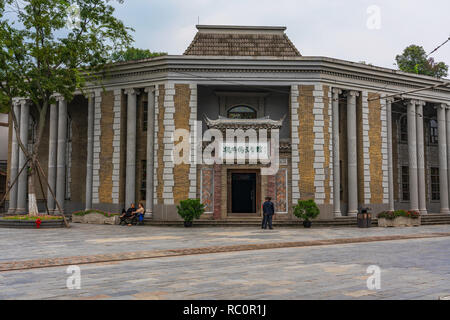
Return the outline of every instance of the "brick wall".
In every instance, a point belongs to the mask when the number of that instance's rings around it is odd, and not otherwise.
[[[299,95],[298,99],[299,105],[299,138],[300,142],[298,146],[298,150],[300,159],[299,164],[299,173],[300,177],[299,186],[301,199],[314,199],[315,190],[314,183],[315,174],[314,163],[315,154],[313,148],[315,136],[313,131],[314,121],[313,109],[314,105],[314,98],[313,96],[314,86],[308,85],[301,85],[299,88]]]
[[[183,129],[190,131],[189,119],[190,117],[190,101],[191,91],[188,84],[175,84],[175,91],[174,102],[175,106],[174,121],[176,129]],[[180,200],[186,200],[189,196],[190,181],[189,180],[189,173],[190,165],[185,163],[174,166],[174,180],[175,184],[173,190],[175,204],[179,204]]]
[[[381,118],[381,105],[379,99],[371,101],[371,99],[381,97],[377,94],[369,92],[368,96],[369,100],[369,115],[370,129],[369,133],[370,141],[370,172],[371,180],[370,184],[371,190],[371,204],[383,204],[383,178],[382,163],[383,159],[381,151],[382,146],[381,125],[380,116]]]
[[[112,163],[113,155],[113,139],[114,133],[113,128],[114,118],[114,114],[113,110],[114,106],[114,91],[108,91],[103,93],[102,92],[101,113],[102,111],[101,123],[102,133],[101,133],[100,172],[100,178],[99,197],[100,203],[112,203],[112,171],[113,167]]]

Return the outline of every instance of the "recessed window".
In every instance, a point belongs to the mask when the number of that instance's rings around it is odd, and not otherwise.
[[[430,120],[429,124],[430,132],[429,131],[430,137],[430,144],[437,144],[438,142],[438,123],[437,121],[433,119],[434,120]]]
[[[141,181],[140,196],[140,200],[146,201],[146,192],[147,174],[147,162],[146,160],[142,160],[141,163],[141,168],[142,176]]]
[[[404,116],[400,119],[400,141],[406,143],[408,142],[408,127],[407,118],[408,117]]]
[[[257,115],[256,111],[252,108],[247,106],[238,106],[231,108],[228,112],[228,118],[233,119],[256,119]]]
[[[439,168],[431,168],[430,172],[431,174],[431,192],[432,200],[435,201],[439,201],[440,199],[440,189],[439,172]]]
[[[410,200],[409,185],[409,167],[405,166],[403,166],[401,170],[401,174],[402,192],[402,200],[404,201],[408,201]]]
[[[146,102],[143,102],[143,108],[142,125],[143,131],[146,132],[148,127],[148,102],[144,101]]]

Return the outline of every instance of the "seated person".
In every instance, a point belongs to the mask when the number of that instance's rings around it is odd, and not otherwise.
[[[145,208],[144,208],[142,203],[140,203],[138,204],[138,208],[135,212],[136,216],[137,215],[139,223],[142,223],[143,222],[143,218],[145,213]]]
[[[120,216],[121,222],[125,220],[134,216],[136,211],[135,205],[136,204],[132,203],[130,208],[126,211],[124,210],[122,211],[122,215]],[[130,223],[129,226],[131,225]]]

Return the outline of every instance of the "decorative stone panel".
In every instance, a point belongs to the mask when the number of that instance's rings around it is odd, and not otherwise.
[[[325,171],[326,165],[326,161],[325,150],[325,142],[328,142],[328,125],[325,124],[325,107],[323,86],[320,84],[316,84],[312,93],[314,98],[314,103],[312,112],[313,116],[313,128],[314,138],[313,142],[314,158],[314,178],[315,198],[316,204],[324,204],[326,199],[325,184],[326,176]],[[328,123],[328,109],[326,115]]]
[[[388,156],[388,128],[387,117],[386,100],[383,95],[382,99],[380,100],[381,108],[380,116],[381,124],[381,144],[382,166],[382,172],[383,180],[382,178],[383,198],[383,204],[389,204],[389,179]]]
[[[205,206],[205,213],[214,213],[214,168],[201,168],[201,180],[200,184],[201,188],[200,191],[201,197],[201,201]]]
[[[285,168],[280,168],[276,175],[274,180],[275,198],[274,197],[275,203],[275,208],[277,213],[288,213],[288,170]]]

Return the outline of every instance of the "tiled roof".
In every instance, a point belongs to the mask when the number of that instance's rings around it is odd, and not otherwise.
[[[208,56],[259,56],[282,57],[291,57],[302,56],[284,32],[285,28],[281,27],[237,27],[215,26],[196,26],[199,30],[191,44],[183,55]]]

